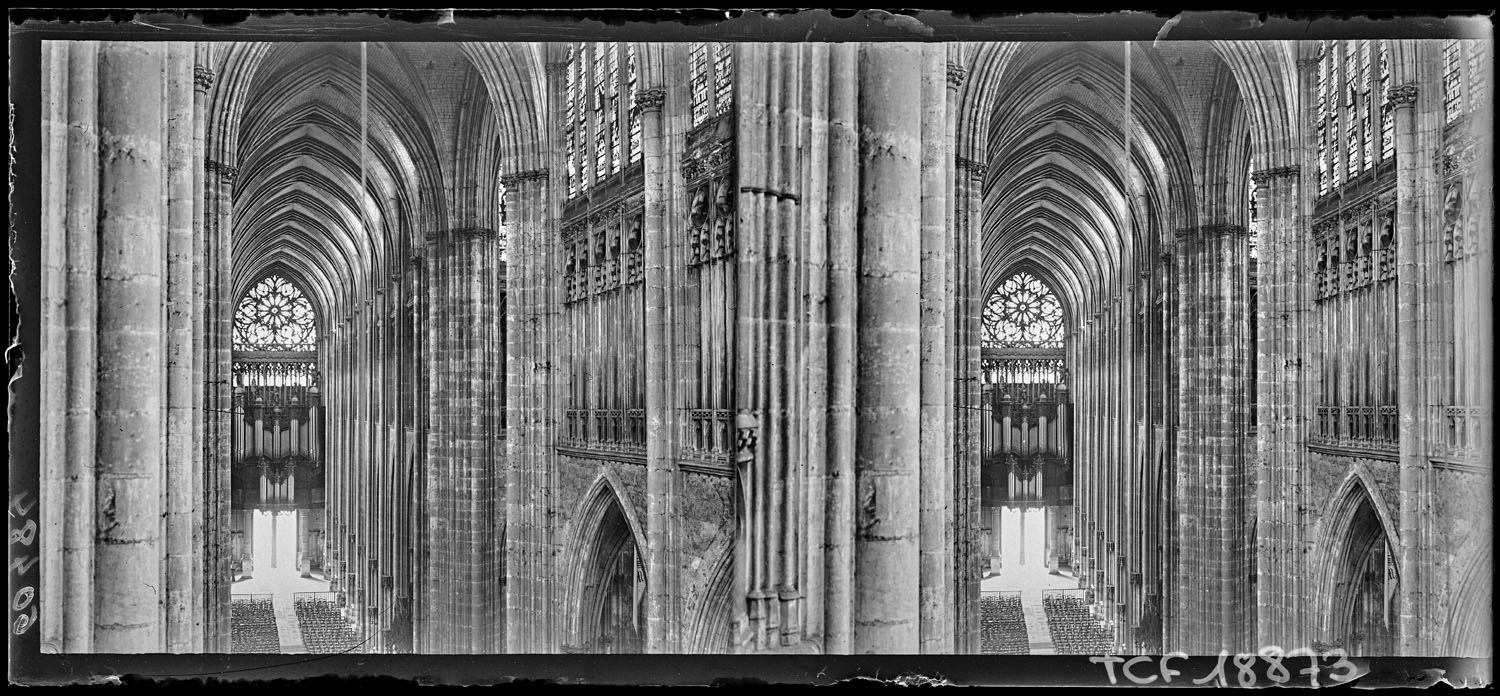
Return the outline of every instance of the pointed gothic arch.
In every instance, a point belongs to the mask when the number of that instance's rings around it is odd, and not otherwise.
[[[644,564],[645,536],[632,508],[620,493],[623,488],[614,474],[604,469],[594,482],[575,515],[562,570],[566,583],[561,589],[565,611],[563,649],[570,652],[619,653],[644,651],[645,626],[640,622],[644,600]]]
[[[1357,463],[1332,499],[1325,521],[1325,530],[1321,535],[1323,577],[1319,589],[1319,608],[1323,642],[1342,648],[1354,655],[1392,654],[1397,644],[1397,601],[1400,579],[1404,574],[1399,565],[1400,540],[1391,516],[1377,492],[1373,477],[1365,466]]]

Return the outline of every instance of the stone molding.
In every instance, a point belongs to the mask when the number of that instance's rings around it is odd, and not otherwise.
[[[236,166],[225,164],[213,159],[205,159],[205,171],[218,174],[221,178],[227,182],[231,182],[237,177],[239,170]]]
[[[1295,165],[1290,166],[1276,167],[1259,170],[1252,173],[1251,177],[1257,187],[1267,186],[1272,180],[1279,178],[1287,178],[1300,176],[1300,167]]]
[[[955,156],[955,166],[960,169],[965,169],[969,171],[972,176],[979,179],[983,179],[987,173],[988,166],[977,161],[961,156]]]

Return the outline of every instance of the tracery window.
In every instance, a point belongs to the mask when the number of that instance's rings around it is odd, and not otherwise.
[[[1329,193],[1395,156],[1391,106],[1389,101],[1390,73],[1388,47],[1385,41],[1347,40],[1320,43],[1316,90],[1316,127],[1319,187],[1320,195]]]
[[[1443,88],[1445,115],[1445,121],[1450,123],[1456,120],[1462,115],[1463,107],[1463,99],[1460,71],[1461,60],[1460,53],[1460,43],[1456,40],[1445,41],[1443,60]]]
[[[567,67],[564,82],[564,150],[568,197],[579,195],[621,171],[625,165],[640,162],[642,154],[640,117],[633,107],[638,84],[638,66],[634,44],[607,42],[572,44],[568,50]]]
[[[689,49],[692,124],[697,127],[711,116],[728,112],[732,105],[733,65],[731,44],[725,43],[712,43],[694,42]]]
[[[1247,202],[1247,210],[1249,253],[1250,258],[1258,258],[1258,244],[1259,230],[1257,188],[1253,173],[1247,176],[1248,187]]]
[[[272,274],[261,280],[241,299],[235,314],[234,337],[234,349],[241,351],[312,351],[316,349],[317,333],[314,314],[310,303],[304,294],[285,278]]]
[[[1061,306],[1055,294],[1038,279],[1023,270],[1002,283],[989,298],[983,313],[983,346],[994,348],[1038,348],[1059,349],[1063,348],[1063,319]]]
[[[1468,113],[1479,110],[1486,101],[1483,68],[1487,60],[1485,42],[1470,40],[1448,40],[1443,45],[1443,93],[1445,113],[1445,123],[1453,123]]]

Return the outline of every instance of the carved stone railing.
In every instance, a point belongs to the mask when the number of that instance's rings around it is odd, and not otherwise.
[[[1445,405],[1432,407],[1428,418],[1429,428],[1428,437],[1430,449],[1434,455],[1460,459],[1475,459],[1490,451],[1490,432],[1491,414],[1490,410],[1478,407]]]
[[[580,448],[605,452],[644,452],[646,436],[646,426],[644,409],[568,409],[564,411],[564,428],[558,443],[565,447]]]
[[[686,440],[687,455],[704,458],[726,458],[735,444],[734,435],[734,413],[727,409],[691,409],[687,425],[689,431]]]
[[[1395,450],[1399,440],[1399,421],[1398,410],[1395,405],[1365,406],[1331,406],[1317,406],[1315,412],[1314,430],[1309,439],[1312,444],[1326,447],[1364,449]]]

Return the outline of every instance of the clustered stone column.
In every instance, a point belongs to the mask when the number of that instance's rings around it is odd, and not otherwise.
[[[195,46],[189,43],[70,42],[51,45],[43,55],[51,158],[44,161],[45,198],[58,204],[47,212],[44,284],[58,293],[47,309],[54,324],[68,328],[47,333],[47,354],[67,371],[66,383],[46,401],[43,421],[60,425],[44,429],[44,499],[52,503],[43,527],[43,581],[60,589],[43,597],[45,646],[67,652],[200,652],[214,645],[217,627],[204,621],[204,577],[196,546],[215,512],[206,506],[202,433],[194,419],[202,398],[194,382],[205,344],[197,277],[203,230],[195,178],[201,176],[201,115],[194,94]]]
[[[558,344],[560,289],[555,235],[551,181],[547,170],[532,170],[505,177],[508,217],[507,230],[511,253],[507,269],[507,292],[504,315],[506,330],[506,444],[504,550],[506,652],[554,651],[559,621],[554,606],[553,566],[554,532],[550,527],[555,481],[553,447],[556,429],[559,380],[556,360],[565,347]]]
[[[1246,377],[1248,333],[1246,271],[1247,241],[1245,228],[1231,224],[1213,224],[1178,232],[1178,285],[1179,289],[1181,426],[1176,471],[1177,543],[1180,553],[1176,567],[1176,634],[1169,646],[1195,655],[1248,649],[1253,627],[1240,602],[1248,593],[1250,551],[1246,548],[1247,494],[1251,479],[1242,448],[1247,420]]]
[[[1309,625],[1316,612],[1308,600],[1313,583],[1304,560],[1314,552],[1306,504],[1310,490],[1306,444],[1319,391],[1318,362],[1307,357],[1319,351],[1314,300],[1310,218],[1318,178],[1303,175],[1303,166],[1316,166],[1316,139],[1304,137],[1303,142],[1268,142],[1269,166],[1253,171],[1260,236],[1257,264],[1257,394],[1258,452],[1261,462],[1257,496],[1257,645],[1310,645],[1315,638]],[[1296,60],[1299,93],[1315,95],[1318,61],[1315,57]],[[1315,132],[1314,112],[1308,112],[1299,124],[1301,132]]]
[[[987,167],[969,156],[954,153],[948,224],[953,239],[950,260],[952,345],[952,405],[954,412],[953,460],[955,513],[953,594],[957,599],[954,653],[971,653],[979,651],[980,610],[979,603],[983,551],[979,546],[981,487],[982,381],[981,377],[982,287],[981,225],[982,189]],[[948,62],[949,129],[957,153],[956,130],[959,90],[968,72],[959,64]]]
[[[962,631],[955,617],[961,594],[972,585],[951,553],[961,544],[951,518],[963,485],[955,470],[954,409],[960,323],[954,300],[958,235],[950,229],[949,190],[954,187],[947,48],[914,46],[744,45],[738,79],[738,274],[736,399],[742,433],[753,434],[755,445],[742,453],[732,616],[735,650],[745,652],[820,650],[833,653],[903,651],[950,652]]]
[[[1257,391],[1258,454],[1262,463],[1257,495],[1257,537],[1262,540],[1257,555],[1257,644],[1309,644],[1297,606],[1283,598],[1302,597],[1294,583],[1301,574],[1297,557],[1303,535],[1298,503],[1301,499],[1301,468],[1306,465],[1305,441],[1311,413],[1309,395],[1317,393],[1307,385],[1308,368],[1298,358],[1304,349],[1312,305],[1304,283],[1311,275],[1306,267],[1307,252],[1301,211],[1303,182],[1296,165],[1257,170],[1253,175],[1260,226],[1257,293],[1257,349],[1262,357],[1258,361]]]
[[[501,641],[500,546],[495,520],[504,495],[499,470],[503,465],[497,425],[502,402],[492,377],[499,369],[503,344],[493,332],[501,325],[497,282],[499,239],[495,230],[475,227],[450,230],[429,235],[427,249],[429,289],[433,308],[429,330],[431,352],[431,428],[427,444],[427,533],[428,557],[426,621],[431,627],[427,652],[478,654],[494,652]]]

